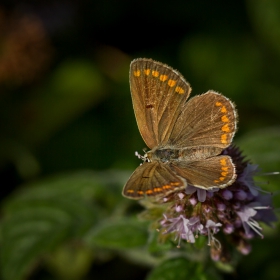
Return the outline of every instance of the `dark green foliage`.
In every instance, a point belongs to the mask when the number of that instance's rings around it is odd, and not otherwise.
[[[265,239],[254,239],[252,252],[249,256],[235,257],[227,264],[216,264],[209,259],[207,241],[201,236],[194,247],[181,241],[181,249],[176,249],[177,241],[158,240],[158,222],[150,224],[142,220],[162,215],[161,208],[143,213],[140,205],[121,196],[122,187],[140,161],[133,155],[136,149],[140,154],[145,147],[137,128],[130,97],[128,75],[130,60],[139,57],[146,57],[166,63],[180,71],[193,88],[192,95],[203,93],[210,89],[220,92],[235,102],[239,113],[238,131],[234,141],[254,164],[258,164],[264,173],[280,170],[280,81],[279,76],[280,54],[280,8],[278,0],[216,1],[147,1],[136,3],[132,1],[68,1],[25,3],[18,0],[0,7],[0,188],[0,280],[44,279],[66,279],[71,280],[94,279],[140,279],[158,280],[179,279],[279,279],[279,249],[279,228],[264,228]],[[263,189],[277,193],[280,185],[280,175],[266,176],[256,180]],[[41,30],[36,24],[26,33],[14,22],[17,17],[32,15],[41,22]],[[40,68],[40,57],[46,53],[51,58]],[[35,68],[31,81],[23,77]],[[279,196],[274,196],[275,208],[279,208]],[[24,65],[29,58],[32,64]]]

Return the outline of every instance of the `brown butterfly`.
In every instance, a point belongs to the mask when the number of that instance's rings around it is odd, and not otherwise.
[[[237,112],[233,103],[226,97],[212,90],[192,98],[186,103],[192,89],[179,72],[166,65],[151,59],[140,58],[132,61],[130,68],[130,84],[133,106],[139,130],[147,146],[151,149],[141,158],[145,161],[133,173],[124,187],[123,196],[133,199],[140,199],[148,196],[161,197],[176,191],[183,190],[188,185],[207,190],[218,188],[224,188],[232,184],[236,178],[236,170],[231,158],[226,155],[221,155],[222,151],[230,145],[237,128]]]

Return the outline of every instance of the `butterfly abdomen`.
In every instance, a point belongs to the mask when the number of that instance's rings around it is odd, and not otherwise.
[[[180,154],[180,160],[185,161],[194,161],[206,159],[211,157],[219,155],[222,151],[223,149],[216,147],[206,146],[203,146],[199,147],[194,147],[181,149]]]
[[[223,150],[220,148],[205,146],[207,147],[195,147],[178,149],[166,148],[160,148],[147,152],[147,156],[151,161],[158,160],[162,162],[182,161],[189,162],[206,159],[220,154]]]

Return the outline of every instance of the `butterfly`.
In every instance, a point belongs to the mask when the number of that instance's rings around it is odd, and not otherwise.
[[[133,173],[123,188],[123,196],[132,199],[140,199],[146,197],[163,197],[171,193],[184,190],[189,185],[202,189],[209,190],[217,188],[222,189],[232,184],[236,179],[236,169],[231,157],[222,153],[231,143],[237,128],[237,112],[233,103],[226,97],[212,90],[200,95],[195,96],[188,100],[191,90],[189,84],[180,73],[169,66],[151,59],[141,58],[132,61],[130,67],[130,86],[133,106],[137,123],[141,135],[149,150],[142,158],[143,162]]]

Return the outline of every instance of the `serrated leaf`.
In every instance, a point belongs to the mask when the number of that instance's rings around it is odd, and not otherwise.
[[[121,220],[117,221],[108,221],[104,223],[100,226],[95,229],[88,237],[89,242],[95,245],[97,245],[105,248],[114,249],[133,248],[145,245],[147,241],[148,237],[147,228],[146,230],[147,225],[137,222],[130,220]]]
[[[2,206],[2,216],[0,237],[1,241],[0,263],[2,276],[4,280],[19,280],[24,278],[38,262],[39,259],[62,246],[66,242],[70,242],[76,240],[84,241],[84,237],[93,226],[112,213],[114,217],[119,217],[125,209],[120,205],[115,211],[116,203],[122,199],[119,186],[123,184],[125,176],[120,172],[109,171],[107,172],[95,172],[85,171],[75,173],[70,175],[66,174],[52,177],[23,186],[16,192],[5,200]],[[145,243],[147,239],[145,231],[140,224],[133,222],[124,225],[129,227],[118,228],[117,231],[122,231],[123,235],[130,242],[123,242],[124,246],[139,246]],[[115,242],[119,238],[112,236],[107,236],[110,240]]]
[[[89,199],[93,199],[96,189],[103,184],[103,189],[105,186],[105,181],[102,183],[102,179],[97,174],[83,172],[79,174],[59,176],[36,182],[30,186],[27,185],[6,200],[3,207],[4,218],[1,225],[1,271],[3,279],[10,280],[22,279],[28,274],[39,258],[48,253],[67,241],[75,239],[82,238],[96,220],[97,213],[99,212]]]

